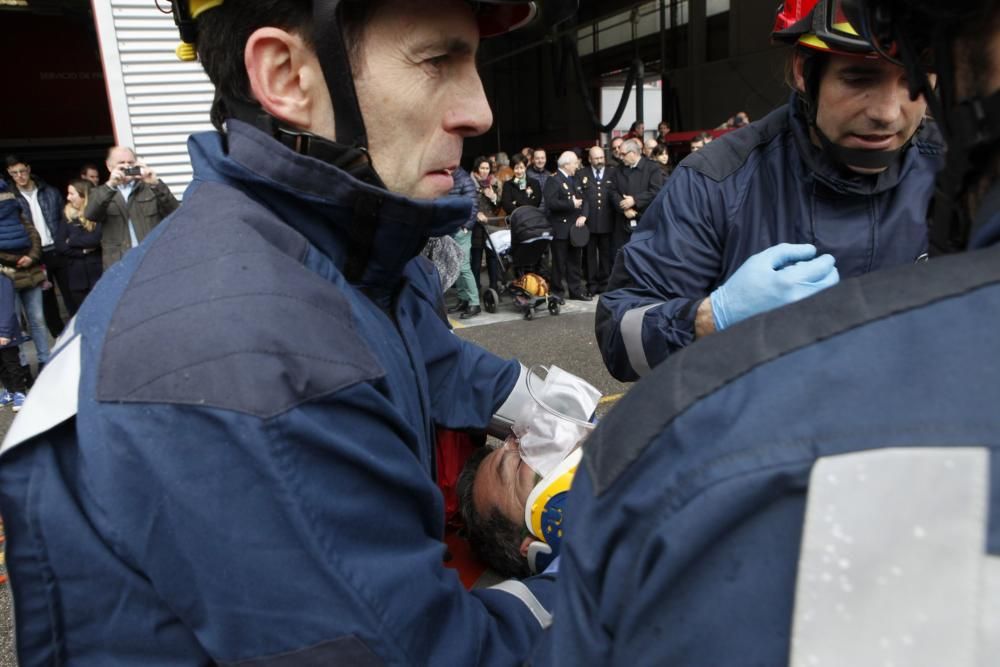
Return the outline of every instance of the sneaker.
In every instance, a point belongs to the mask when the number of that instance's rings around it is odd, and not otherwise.
[[[25,394],[20,392],[15,392],[13,395],[13,405],[12,409],[14,413],[20,411],[23,406],[24,402],[26,398]]]
[[[14,394],[7,390],[4,390],[2,394],[0,394],[0,407],[5,407],[12,404],[14,401]]]

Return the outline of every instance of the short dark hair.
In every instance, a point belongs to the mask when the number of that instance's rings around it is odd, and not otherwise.
[[[506,577],[523,578],[531,575],[526,559],[520,554],[520,543],[522,539],[522,529],[503,515],[497,507],[491,507],[486,515],[480,513],[475,506],[473,493],[475,477],[483,461],[494,449],[487,447],[481,447],[472,453],[459,476],[456,489],[467,539],[475,555],[499,574]]]
[[[528,161],[523,154],[519,153],[515,153],[510,159],[510,166],[513,167],[519,165],[523,165],[527,166]]]
[[[490,163],[489,159],[485,156],[477,156],[474,160],[472,164],[472,170],[473,172],[477,171],[480,165],[484,163]],[[492,169],[492,163],[491,166]]]
[[[100,172],[99,168],[96,164],[90,163],[84,163],[80,168],[79,173],[82,175],[91,169]]]
[[[5,158],[6,168],[9,168],[19,164],[29,165],[29,163],[21,158],[21,157],[14,154],[8,154]]]
[[[242,0],[222,4],[204,13],[198,20],[198,55],[206,72],[216,89],[216,97],[211,114],[213,123],[219,130],[230,113],[225,104],[224,99],[250,105],[257,104],[252,94],[244,60],[244,52],[249,37],[260,28],[270,26],[297,33],[311,46],[316,44],[312,28],[312,0]],[[341,2],[339,9],[341,24],[353,68],[357,70],[362,65],[358,56],[364,26],[378,3],[346,0]]]

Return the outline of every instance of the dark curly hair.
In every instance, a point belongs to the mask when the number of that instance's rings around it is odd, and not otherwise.
[[[520,545],[523,533],[522,527],[509,520],[494,506],[485,514],[479,512],[474,503],[473,494],[475,477],[483,461],[495,449],[488,447],[480,447],[470,456],[460,474],[457,484],[457,491],[466,537],[475,555],[499,574],[506,577],[523,578],[530,575],[527,560],[520,554]]]

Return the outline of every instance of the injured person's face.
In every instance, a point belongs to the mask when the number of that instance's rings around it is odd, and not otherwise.
[[[529,496],[539,478],[536,474],[523,460],[520,454],[517,439],[512,436],[502,446],[493,450],[482,460],[474,477],[472,499],[478,514],[488,517],[495,509],[505,518],[517,525],[523,524],[526,504]]]

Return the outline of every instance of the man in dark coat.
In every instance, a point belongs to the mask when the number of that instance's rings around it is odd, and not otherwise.
[[[589,210],[587,225],[590,232],[590,240],[585,250],[586,282],[589,294],[594,295],[602,293],[606,288],[614,258],[611,251],[612,239],[616,216],[611,194],[614,180],[615,169],[606,165],[606,158],[604,148],[594,146],[589,150],[590,166],[582,172],[581,183],[585,201]]]
[[[582,248],[571,248],[570,239],[570,227],[575,226],[586,226],[588,210],[579,181],[575,177],[580,165],[579,160],[574,152],[568,151],[559,156],[557,172],[546,181],[543,198],[553,230],[552,254],[553,264],[551,287],[554,294],[561,296],[563,292],[563,279],[567,283],[569,299],[590,301],[591,297],[586,295],[582,281]]]
[[[618,209],[618,223],[615,228],[613,242],[613,250],[615,254],[628,240],[638,223],[641,216],[652,202],[664,184],[663,173],[656,164],[642,156],[643,145],[638,139],[629,139],[622,144],[622,156],[623,166],[615,172],[615,178],[612,192],[613,200]]]
[[[105,270],[121,259],[125,252],[137,245],[168,215],[178,208],[179,204],[167,186],[159,179],[151,168],[138,162],[133,151],[127,147],[112,147],[109,151],[106,165],[110,173],[109,182],[92,190],[85,214],[87,218],[103,225],[103,262]],[[140,169],[140,174],[130,175],[126,169]]]

